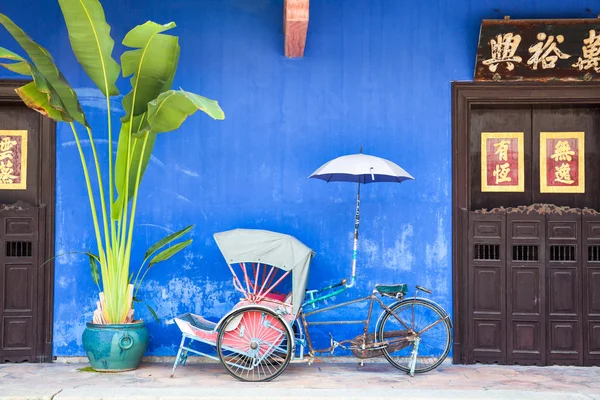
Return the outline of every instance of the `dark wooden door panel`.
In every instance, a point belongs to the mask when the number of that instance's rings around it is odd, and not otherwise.
[[[587,213],[582,216],[583,248],[582,267],[582,296],[583,308],[582,313],[584,356],[584,365],[600,365],[600,216]]]
[[[501,300],[503,296],[501,289],[503,278],[502,276],[504,272],[501,267],[489,266],[475,266],[473,276],[473,288],[474,292],[473,303],[473,315],[484,314],[494,314],[501,315],[503,307]]]
[[[40,258],[39,245],[40,208],[31,206],[24,203],[10,206],[4,205],[0,206],[0,316],[2,320],[2,328],[0,332],[0,362],[9,362],[37,361],[40,344],[38,336],[41,311],[39,305],[39,278],[42,273]]]
[[[596,318],[600,318],[600,268],[597,267],[587,268],[587,287],[588,287],[586,299],[587,305],[587,312],[589,317]]]
[[[54,207],[56,139],[54,122],[25,106],[14,90],[23,85],[24,81],[0,80],[0,131],[26,131],[27,163],[26,188],[0,189],[0,362],[50,362],[52,358],[52,329],[54,266],[52,260],[54,253]]]
[[[546,233],[545,216],[540,214],[511,213],[507,215],[507,312],[507,364],[534,364],[541,365],[545,364],[545,313],[544,309],[545,299],[544,279],[545,273],[545,254],[544,250]]]
[[[473,362],[478,363],[484,363],[493,362],[497,359],[501,360],[503,358],[504,348],[504,322],[500,319],[481,319],[475,318],[474,323]]]
[[[546,203],[579,208],[587,207],[600,210],[600,154],[598,150],[600,146],[600,108],[587,106],[575,106],[554,105],[550,106],[537,106],[533,108],[532,119],[532,135],[533,139],[532,152],[533,159],[532,168],[532,189],[533,196],[532,203]],[[539,150],[540,132],[584,132],[585,154],[585,193],[540,193],[540,173]]]
[[[18,351],[23,354],[23,350],[30,352],[34,349],[34,343],[32,317],[14,316],[16,317],[5,316],[3,319],[3,337],[2,348],[3,352],[8,353],[12,351]],[[27,359],[26,355],[24,358]]]
[[[469,332],[470,348],[467,356],[470,362],[493,363],[506,363],[505,311],[506,307],[506,250],[503,238],[505,230],[506,215],[502,214],[480,214],[472,212],[469,218],[469,228],[470,246],[468,254],[469,270]]]
[[[34,307],[35,271],[31,264],[10,264],[6,263],[4,267],[4,312],[32,312]]]
[[[543,328],[539,322],[533,322],[513,320],[512,325],[509,329],[510,338],[511,358],[512,360],[508,363],[531,364],[543,365],[541,361],[544,351]]]
[[[518,206],[532,203],[532,193],[527,184],[531,179],[531,128],[531,106],[521,106],[509,107],[503,106],[501,107],[494,107],[476,108],[471,111],[470,118],[470,138],[469,143],[470,153],[469,160],[471,184],[470,188],[471,210],[483,208],[492,208],[502,206]],[[525,183],[526,187],[524,192],[498,193],[481,191],[481,132],[524,132],[524,145]]]
[[[583,251],[582,250],[582,218],[580,212],[569,212],[561,214],[555,213],[546,215],[547,229],[546,252],[547,256],[546,267],[546,274],[548,314],[548,364],[573,365],[583,365],[582,301],[582,287],[581,276]]]
[[[552,318],[560,318],[562,317],[577,318],[580,300],[578,294],[579,281],[577,271],[573,269],[550,268],[549,289],[549,316]]]
[[[541,308],[542,303],[540,300],[540,272],[538,268],[521,268],[511,268],[512,278],[510,283],[511,287],[509,291],[510,295],[510,312],[513,317],[519,317],[528,318],[526,317],[538,318],[542,315]]]

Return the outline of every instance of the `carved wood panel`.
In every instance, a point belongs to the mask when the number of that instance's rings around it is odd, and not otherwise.
[[[469,224],[470,247],[469,252],[469,306],[471,322],[469,328],[469,333],[472,345],[468,353],[469,362],[491,362],[506,363],[505,308],[506,252],[503,238],[505,229],[506,216],[502,214],[484,215],[471,213]]]
[[[544,309],[545,301],[544,279],[545,273],[545,226],[544,215],[507,214],[507,363],[545,365],[545,313]]]
[[[40,229],[44,225],[44,209],[30,206],[24,203],[19,203],[9,206],[0,204],[0,358],[0,362],[36,362],[40,345],[38,340],[41,315],[41,310],[39,298],[40,294],[38,290],[43,274],[39,242],[40,236]]]
[[[498,363],[529,365],[600,365],[600,215],[587,211],[583,213],[579,209],[563,210],[555,207],[553,212],[536,212],[518,212],[499,209],[491,213],[469,212],[468,299],[469,309],[467,362]]]
[[[583,307],[582,314],[584,365],[593,365],[600,366],[600,216],[583,215],[582,220],[583,244],[582,242],[583,257],[582,261],[583,267],[583,296]]]
[[[554,214],[546,215],[547,238],[546,243],[547,298],[548,314],[548,364],[583,365],[583,346],[581,326],[581,307],[582,303],[581,290],[581,259],[582,255],[581,246],[581,213],[567,213],[562,215]]]

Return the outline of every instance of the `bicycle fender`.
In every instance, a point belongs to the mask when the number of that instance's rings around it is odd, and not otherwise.
[[[271,312],[275,314],[285,327],[292,340],[292,351],[295,351],[295,344],[293,339],[295,338],[292,327],[288,324],[286,320],[279,315],[271,308],[261,305],[252,304],[248,304],[234,309],[229,312],[223,317],[220,319],[215,328],[215,331],[220,331],[226,319],[235,312],[251,309],[257,310],[261,310]]]
[[[406,298],[395,302],[388,306],[389,309],[393,309],[401,304],[408,303],[414,300],[418,300],[427,303],[437,310],[445,318],[447,318],[451,329],[453,329],[452,319],[444,308],[436,302],[427,298],[421,297],[412,297],[410,298]],[[375,332],[377,332],[379,328],[382,319],[387,312],[385,309],[384,309],[379,316],[375,325]]]

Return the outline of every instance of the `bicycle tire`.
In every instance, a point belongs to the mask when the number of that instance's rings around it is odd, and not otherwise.
[[[229,374],[239,380],[249,382],[266,382],[277,378],[287,367],[292,357],[293,342],[283,320],[274,311],[258,308],[245,308],[231,314],[223,323],[218,335],[216,345],[219,359]],[[253,356],[243,355],[244,351],[250,351],[250,345],[255,341],[259,347],[254,351],[259,353],[268,351],[271,353],[258,365],[250,368],[250,365],[239,365],[243,363],[253,364]],[[265,325],[261,327],[257,324],[258,316],[269,321],[269,325],[276,331],[283,334],[283,338],[278,338],[277,334],[269,331],[269,326]],[[239,317],[242,316],[237,326],[231,331],[226,330],[230,322]],[[285,351],[279,348],[278,361],[274,362],[273,344],[277,347],[286,346]],[[226,345],[227,341],[231,342],[232,338],[236,340],[235,345]],[[262,343],[266,343],[266,349],[262,349]],[[270,343],[274,338],[278,343]],[[233,359],[238,359],[237,363],[233,363]],[[261,365],[263,370],[261,375]]]
[[[417,315],[416,309],[427,311],[439,318],[440,322],[429,330],[421,335],[421,343],[419,348],[421,349],[425,346],[429,347],[430,351],[439,348],[440,354],[436,356],[428,356],[428,358],[435,358],[435,361],[428,365],[416,365],[414,373],[423,373],[428,372],[438,367],[446,358],[449,353],[452,343],[452,329],[446,312],[430,302],[420,299],[407,299],[391,306],[389,309],[397,315],[404,309],[412,308],[411,312]],[[414,341],[411,344],[403,347],[399,350],[401,354],[392,355],[387,347],[382,349],[383,354],[386,358],[388,362],[401,371],[409,373],[410,369],[408,362],[408,358],[414,346]],[[390,312],[386,310],[379,325],[377,335],[379,341],[384,341],[386,336],[386,331],[390,332],[395,329],[390,324],[397,323],[396,328],[402,326],[393,316]],[[424,336],[438,325],[443,330],[437,329],[440,343],[433,347],[429,343],[425,344],[425,340]],[[404,318],[400,318],[408,327],[417,332],[421,326],[417,326],[421,321],[417,322],[417,317],[412,317],[412,321],[406,322]],[[391,353],[397,353],[395,350]]]

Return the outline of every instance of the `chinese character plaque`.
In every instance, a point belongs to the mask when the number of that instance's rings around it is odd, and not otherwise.
[[[499,133],[481,132],[481,192],[524,192],[524,132],[513,132]]]
[[[21,190],[26,189],[27,167],[27,131],[21,130],[0,130],[0,190]]]
[[[545,193],[585,193],[585,161],[584,132],[540,132],[540,192]]]
[[[600,79],[600,19],[572,19],[570,20],[483,20],[481,26],[474,79],[479,81],[486,80],[500,81],[505,80],[542,80],[587,81]]]

